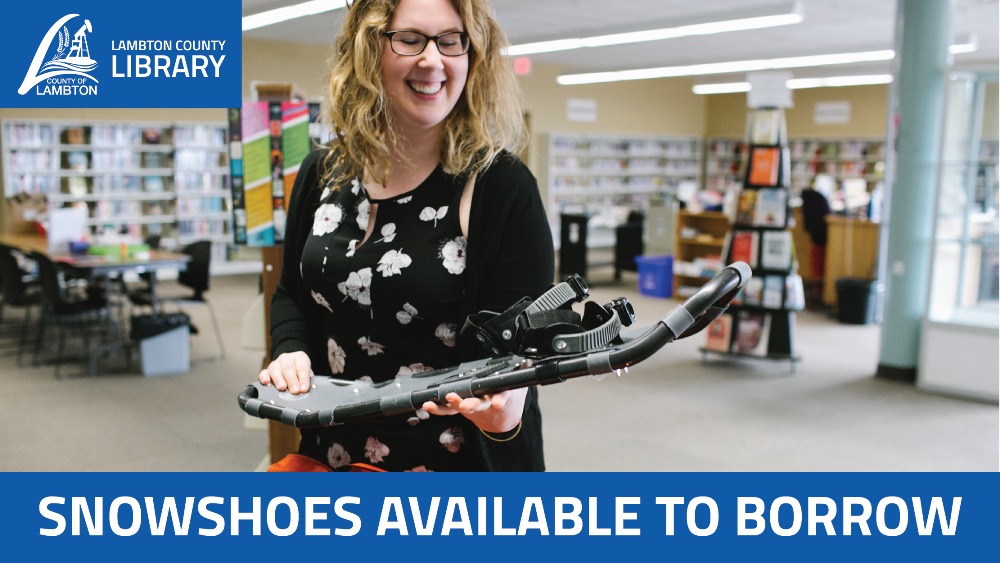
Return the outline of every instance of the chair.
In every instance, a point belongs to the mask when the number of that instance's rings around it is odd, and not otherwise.
[[[59,271],[55,263],[48,256],[33,251],[31,258],[37,262],[42,290],[42,314],[38,324],[35,350],[33,356],[33,363],[37,364],[38,354],[44,340],[46,327],[54,324],[59,330],[55,375],[58,379],[62,362],[67,327],[83,335],[84,345],[91,363],[91,376],[94,376],[94,352],[90,347],[90,328],[104,323],[107,318],[107,298],[97,292],[89,293],[87,298],[75,300],[69,298],[59,282]]]
[[[24,347],[26,343],[28,330],[30,324],[32,307],[41,304],[42,295],[40,286],[36,280],[26,281],[28,275],[19,266],[13,253],[14,249],[4,245],[0,245],[0,288],[3,298],[0,302],[0,328],[2,328],[3,311],[6,306],[23,307],[25,311],[22,323],[21,332],[17,354],[17,362],[20,367]]]
[[[179,272],[177,280],[179,284],[194,290],[194,294],[187,297],[163,297],[157,296],[156,301],[160,303],[169,302],[176,303],[179,307],[201,305],[207,305],[216,336],[219,350],[219,355],[213,361],[225,360],[225,349],[222,335],[213,306],[204,294],[210,287],[211,280],[210,269],[212,243],[208,241],[198,241],[184,247],[181,252],[191,257],[184,271]],[[154,311],[158,308],[148,289],[144,290],[129,291],[130,301],[136,305],[149,305]],[[193,334],[197,334],[197,330],[192,324],[191,329]]]

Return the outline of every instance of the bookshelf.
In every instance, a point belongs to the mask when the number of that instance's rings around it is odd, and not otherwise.
[[[705,158],[704,189],[713,189],[722,193],[732,190],[739,190],[742,186],[742,177],[745,167],[748,147],[743,139],[717,138],[707,138],[705,144]]]
[[[863,178],[867,184],[867,191],[871,192],[884,177],[886,152],[886,145],[884,139],[796,139],[789,142],[791,166],[791,187],[795,196],[802,192],[818,174],[831,175],[838,183],[846,179]]]
[[[590,215],[592,226],[614,226],[616,215],[628,216],[627,209],[646,212],[650,203],[681,192],[696,192],[701,182],[702,166],[702,144],[700,138],[691,136],[605,135],[569,133],[554,133],[546,136],[542,145],[540,184],[553,232],[559,232],[559,218],[562,213]],[[610,246],[610,240],[601,242],[601,236],[591,237],[590,246]],[[627,208],[623,214],[615,208]]]
[[[728,216],[721,212],[711,212],[693,213],[682,210],[678,212],[676,220],[674,274],[673,287],[677,298],[687,298],[722,269],[722,252],[731,227]]]
[[[791,186],[794,180],[783,110],[765,108],[753,112],[748,122],[747,157],[731,232],[727,235],[721,251],[726,263],[742,261],[751,267],[754,276],[726,312],[710,325],[702,352],[729,356],[790,361],[793,373],[797,360],[794,343],[795,311],[804,308],[804,291],[801,277],[797,273],[798,266],[794,244],[789,226],[791,221]]]
[[[137,122],[3,119],[0,123],[4,195],[10,197],[20,192],[46,195],[49,208],[69,206],[84,207],[88,210],[87,224],[95,241],[114,238],[116,242],[140,243],[149,235],[160,235],[163,248],[174,249],[198,240],[211,239],[213,263],[226,263],[228,245],[232,244],[231,196],[229,188],[228,149],[224,123],[166,122]]]

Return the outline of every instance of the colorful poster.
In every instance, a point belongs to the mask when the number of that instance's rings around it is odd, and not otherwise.
[[[308,102],[281,102],[282,116],[281,135],[284,187],[284,208],[287,209],[297,173],[302,162],[311,150],[311,142],[309,134],[310,108]]]
[[[241,122],[242,128],[242,160],[247,242],[247,246],[269,246],[275,244],[275,233],[271,197],[272,181],[271,159],[271,145],[269,121],[269,108],[267,102],[244,102],[242,110]]]

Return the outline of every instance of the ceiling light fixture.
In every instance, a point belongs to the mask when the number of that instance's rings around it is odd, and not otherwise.
[[[755,60],[644,69],[567,75],[557,76],[557,83],[564,85],[571,85],[631,80],[743,72],[777,69],[794,68],[891,60],[895,51],[889,50],[865,52]]]
[[[698,35],[706,35],[734,31],[757,29],[799,23],[803,21],[803,10],[801,0],[796,0],[777,9],[782,13],[771,13],[729,20],[678,26],[660,29],[606,35],[582,38],[576,38],[530,43],[512,46],[507,49],[506,55],[517,56],[549,52],[651,41]],[[768,11],[775,12],[775,8]]]
[[[242,17],[242,31],[246,31],[305,16],[312,15],[343,8],[347,5],[347,0],[312,0],[307,2],[275,9],[248,16]]]
[[[962,34],[957,38],[956,42],[949,47],[949,52],[952,54],[957,54],[975,52],[978,48],[978,39],[976,34],[972,32]]]
[[[892,74],[881,74],[877,75],[838,76],[832,77],[789,79],[785,85],[790,89],[800,89],[824,87],[835,87],[880,84],[887,84],[892,82]],[[731,83],[704,84],[692,86],[693,93],[701,95],[712,94],[747,92],[751,90],[750,82],[735,82]]]

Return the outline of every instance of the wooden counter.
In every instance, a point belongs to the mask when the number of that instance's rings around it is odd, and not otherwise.
[[[823,296],[823,304],[835,306],[837,301],[836,288],[836,280],[845,277],[873,280],[877,277],[877,263],[879,247],[879,235],[880,225],[866,220],[831,215],[826,218],[828,225],[828,236]]]

